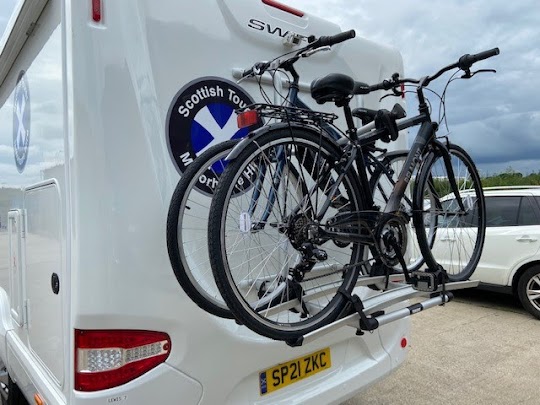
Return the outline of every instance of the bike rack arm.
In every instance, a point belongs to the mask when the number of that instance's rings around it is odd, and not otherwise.
[[[464,281],[462,282],[454,282],[446,284],[444,293],[442,286],[435,292],[426,292],[417,290],[412,287],[407,285],[389,290],[375,296],[363,300],[364,306],[364,314],[370,315],[383,310],[393,305],[411,298],[416,297],[428,296],[429,298],[417,304],[390,312],[377,315],[372,318],[377,320],[378,326],[381,326],[417,313],[430,308],[449,302],[453,296],[449,291],[477,287],[480,281]],[[308,344],[346,325],[358,330],[360,329],[360,314],[354,313],[312,332],[308,333],[302,339],[292,344],[297,345]]]

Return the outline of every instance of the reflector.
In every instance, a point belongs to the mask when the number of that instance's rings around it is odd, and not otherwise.
[[[240,129],[249,127],[258,124],[260,120],[259,117],[258,112],[255,110],[248,110],[238,114],[237,119],[237,124]]]

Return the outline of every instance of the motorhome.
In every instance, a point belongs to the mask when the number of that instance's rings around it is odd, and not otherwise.
[[[336,24],[270,0],[202,0],[195,2],[172,0],[16,0],[0,45],[0,358],[5,368],[2,396],[11,403],[62,404],[214,404],[339,403],[390,373],[406,359],[410,325],[406,317],[358,337],[354,328],[342,327],[297,348],[261,337],[235,322],[211,316],[192,303],[177,283],[169,261],[165,239],[166,217],[171,195],[186,163],[208,147],[235,134],[215,125],[205,140],[191,138],[193,115],[211,101],[231,110],[262,97],[258,84],[248,80],[238,84],[235,72],[282,54],[296,45],[287,40],[293,33],[304,37],[336,34],[342,30]],[[314,78],[338,71],[372,84],[403,70],[400,52],[358,37],[300,63],[302,99],[314,107],[328,109],[310,102],[309,84]],[[332,362],[317,374],[264,392],[261,372],[319,352],[327,349]],[[378,95],[372,94],[354,99],[356,106],[381,107]],[[405,137],[391,147],[406,147]]]

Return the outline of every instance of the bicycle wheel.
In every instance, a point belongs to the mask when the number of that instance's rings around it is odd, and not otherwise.
[[[212,202],[209,224],[209,252],[216,282],[225,301],[237,319],[258,334],[278,340],[294,341],[303,335],[335,320],[344,308],[346,301],[344,295],[337,292],[340,288],[350,294],[358,276],[363,246],[357,243],[345,243],[326,238],[324,230],[335,216],[362,210],[357,176],[351,171],[342,174],[336,166],[341,150],[327,139],[305,130],[275,129],[251,142],[227,168],[221,178]],[[324,202],[332,202],[321,217],[316,217]],[[336,192],[330,191],[334,185]]]
[[[485,214],[485,203],[479,175],[472,160],[466,152],[459,146],[450,144],[447,147],[462,204],[461,208],[449,181],[449,174],[441,151],[437,150],[427,155],[419,176],[414,198],[415,213],[413,217],[420,249],[425,259],[429,269],[435,269],[439,263],[447,271],[450,281],[460,281],[468,279],[474,271],[481,255],[485,236],[486,219]],[[434,226],[430,222],[436,215],[435,236],[433,243],[429,244],[426,230]]]
[[[382,210],[386,205],[396,183],[407,158],[409,150],[401,150],[383,154],[385,155],[378,157],[370,155],[370,161],[368,167],[371,167],[370,187],[372,191],[374,204]],[[404,216],[408,222],[406,240],[406,248],[404,256],[408,271],[415,271],[421,268],[424,263],[424,259],[418,245],[415,230],[411,220],[413,212],[413,189],[415,182],[411,181],[401,202],[400,210],[400,214]],[[433,244],[435,233],[436,215],[432,212],[433,216],[429,223],[432,225],[428,228],[427,239],[430,246]],[[394,272],[402,272],[404,268],[397,262],[393,267]],[[418,166],[413,171],[411,178],[415,179],[418,174]]]
[[[208,255],[207,240],[207,228],[210,205],[213,192],[219,178],[225,167],[224,159],[236,144],[236,139],[215,145],[196,158],[188,167],[179,181],[173,194],[169,208],[167,220],[167,244],[170,261],[175,275],[179,283],[188,296],[202,309],[214,315],[225,318],[234,318],[221,296],[214,280]]]

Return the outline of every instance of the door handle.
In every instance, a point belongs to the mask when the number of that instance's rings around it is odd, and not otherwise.
[[[522,236],[515,239],[519,242],[534,242],[538,240],[537,238],[534,238],[527,235]]]

